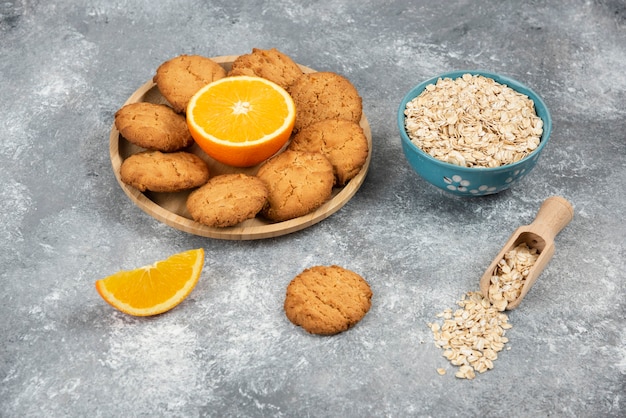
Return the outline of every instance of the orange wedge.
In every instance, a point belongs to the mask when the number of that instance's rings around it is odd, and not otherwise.
[[[193,96],[188,105],[186,113],[187,123],[192,136],[199,147],[214,159],[225,164],[238,167],[247,167],[256,165],[278,152],[289,139],[293,129],[296,114],[295,105],[290,95],[282,88],[276,84],[263,78],[248,76],[233,76],[223,78],[206,85]]]
[[[117,309],[130,315],[139,316],[147,316],[156,315],[172,309],[185,299],[190,293],[198,282],[204,263],[204,249],[195,249],[176,254],[164,260],[159,261],[151,265],[128,271],[122,271],[97,281],[95,285],[98,292],[103,299]]]

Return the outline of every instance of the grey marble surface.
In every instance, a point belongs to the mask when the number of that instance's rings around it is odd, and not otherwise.
[[[620,0],[514,1],[246,1],[6,1],[0,7],[0,417],[260,416],[356,416],[616,417],[626,415],[625,250],[626,121],[626,5]],[[373,134],[373,155],[368,177],[356,196],[335,215],[308,229],[282,237],[255,241],[225,241],[193,236],[161,224],[137,208],[118,186],[111,169],[108,140],[115,110],[166,60],[182,53],[212,56],[247,53],[254,47],[278,48],[306,66],[345,74],[360,91]],[[439,73],[458,69],[484,69],[516,78],[541,94],[552,112],[554,127],[551,139],[534,171],[512,190],[484,198],[457,199],[425,183],[409,167],[402,154],[395,118],[400,99],[412,86]],[[556,239],[556,254],[520,308],[510,313],[509,348],[498,357],[494,369],[471,381],[459,380],[433,341],[427,323],[466,292],[477,289],[480,275],[516,227],[531,222],[542,200],[552,195],[564,195],[575,206],[575,218]],[[286,284],[304,268],[320,264],[338,264],[364,275],[374,292],[372,309],[355,328],[334,337],[311,336],[287,321],[282,309]],[[94,281],[119,270],[142,266],[177,252],[205,247],[206,260],[201,279],[190,297],[169,313],[148,319],[133,318],[113,310],[95,292]]]

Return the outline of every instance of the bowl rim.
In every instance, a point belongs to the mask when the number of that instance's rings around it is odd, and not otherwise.
[[[550,112],[547,106],[541,97],[529,87],[514,79],[506,76],[488,71],[480,70],[455,70],[445,72],[421,82],[410,90],[403,98],[398,109],[397,116],[397,122],[403,144],[408,146],[426,159],[443,168],[459,170],[459,172],[474,173],[480,172],[484,173],[506,171],[513,169],[528,162],[532,158],[537,156],[546,145],[549,139],[552,128],[552,120]],[[541,118],[543,122],[543,132],[540,138],[540,142],[536,149],[524,158],[516,162],[495,167],[468,167],[452,164],[433,157],[412,142],[409,137],[405,127],[405,112],[407,103],[412,100],[424,91],[427,85],[434,84],[441,78],[457,79],[465,74],[478,75],[490,78],[499,83],[506,85],[516,91],[529,97],[533,102],[537,116]]]

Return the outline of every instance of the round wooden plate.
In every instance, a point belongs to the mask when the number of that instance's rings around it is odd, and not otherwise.
[[[368,141],[369,153],[366,162],[359,173],[344,187],[334,188],[331,198],[315,211],[304,216],[281,222],[272,222],[259,217],[247,220],[233,227],[219,228],[205,226],[192,220],[186,208],[186,199],[190,192],[168,193],[142,192],[122,182],[120,176],[120,167],[123,160],[142,149],[127,141],[113,125],[110,135],[110,156],[114,173],[120,186],[131,200],[146,213],[158,220],[174,228],[196,235],[219,239],[238,240],[249,240],[276,237],[300,230],[319,222],[336,212],[350,200],[362,185],[368,171],[372,152],[372,140],[370,126],[364,114],[360,122]],[[225,165],[215,161],[194,144],[189,150],[200,157],[208,164],[211,176],[227,173],[243,172],[249,174],[255,174],[259,166],[242,169]],[[150,81],[144,84],[129,97],[124,105],[137,102],[146,102],[168,104],[159,91],[154,82]],[[237,56],[222,56],[211,58],[228,70]],[[308,73],[316,71],[301,65],[302,71]]]

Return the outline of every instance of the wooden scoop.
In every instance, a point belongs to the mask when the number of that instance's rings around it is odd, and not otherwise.
[[[530,269],[523,285],[520,296],[515,300],[508,303],[506,309],[511,310],[517,307],[533,285],[552,257],[555,249],[554,238],[572,219],[574,213],[572,205],[565,198],[558,196],[553,196],[546,199],[542,204],[533,222],[529,225],[519,227],[511,236],[503,248],[484,273],[480,281],[480,290],[484,297],[488,299],[488,291],[492,276],[499,262],[503,259],[505,254],[522,243],[526,243],[528,247],[537,249],[539,255],[536,261]]]

